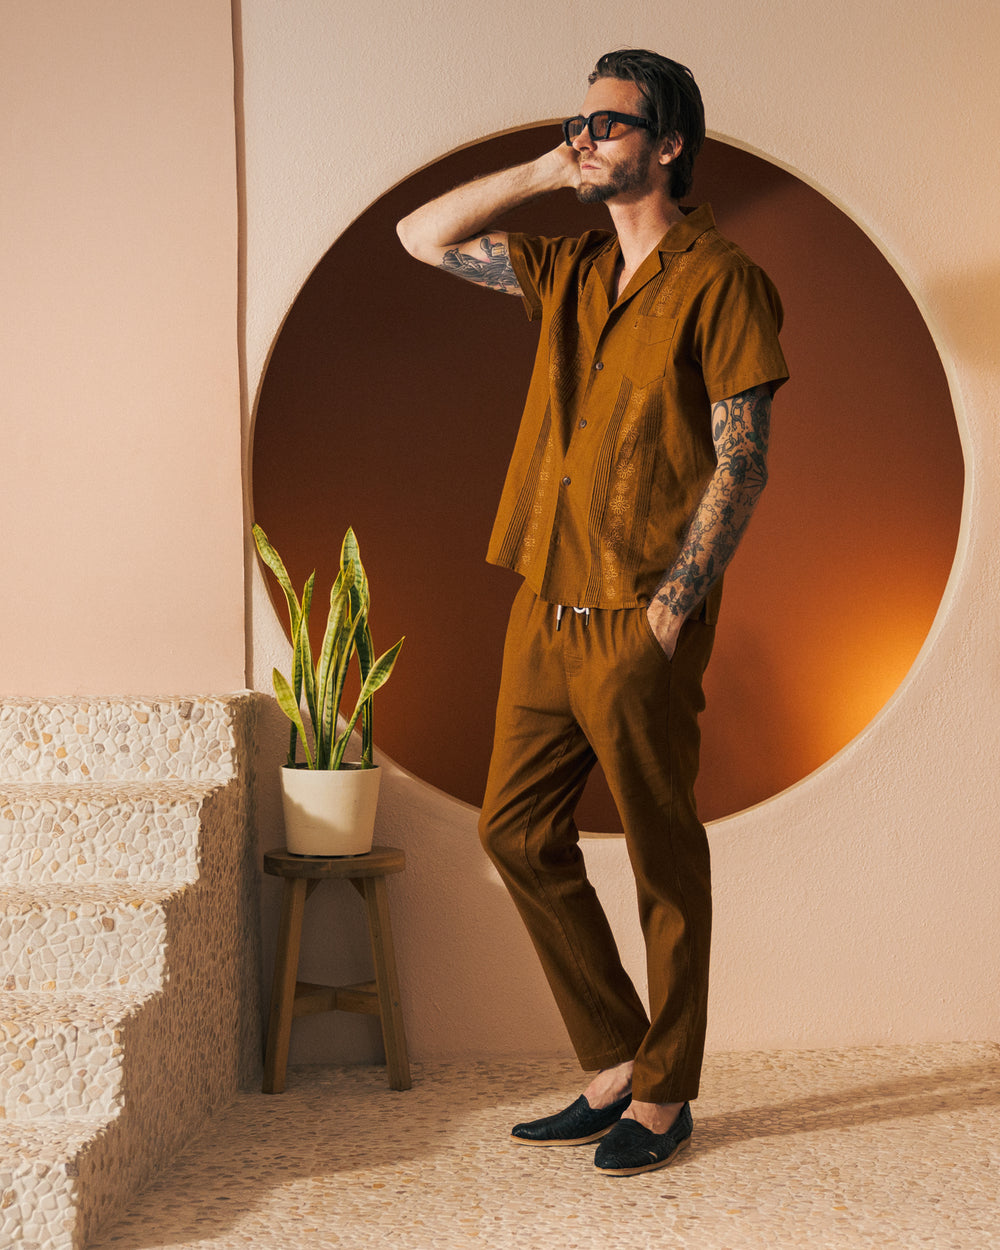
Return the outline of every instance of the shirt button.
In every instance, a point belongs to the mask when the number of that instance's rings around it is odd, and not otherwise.
[[[571,480],[570,476],[564,476],[562,480],[563,485],[567,486],[571,484]]]
[[[587,426],[587,422],[586,418],[581,418],[579,422],[579,428],[582,429]]]
[[[604,363],[601,361],[599,361],[595,364],[594,368],[599,371],[604,368]]]

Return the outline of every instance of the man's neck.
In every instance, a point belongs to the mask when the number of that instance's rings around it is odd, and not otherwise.
[[[657,245],[670,227],[685,219],[678,203],[662,194],[648,195],[634,198],[626,197],[617,198],[607,204],[621,249],[622,264],[618,277],[618,296],[623,291],[632,275]]]

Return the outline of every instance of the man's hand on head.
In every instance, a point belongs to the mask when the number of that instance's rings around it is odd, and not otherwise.
[[[538,160],[549,162],[553,171],[553,180],[556,186],[562,186],[574,190],[579,188],[581,181],[577,152],[574,148],[563,143],[556,148]]]

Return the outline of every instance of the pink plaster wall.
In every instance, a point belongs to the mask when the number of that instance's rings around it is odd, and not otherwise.
[[[169,5],[112,0],[7,0],[0,44],[0,156],[0,282],[4,307],[0,365],[4,484],[0,497],[0,655],[0,694],[207,692],[244,687],[243,574],[237,290],[238,230],[231,12],[228,0],[173,0]]]

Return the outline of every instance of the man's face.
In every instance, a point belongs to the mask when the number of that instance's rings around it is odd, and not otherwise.
[[[587,128],[574,141],[581,181],[576,195],[582,203],[605,202],[613,198],[638,197],[663,186],[663,174],[648,130],[633,126],[620,138],[595,142]],[[633,83],[613,78],[601,78],[590,86],[581,111],[584,116],[605,109],[643,117],[645,103],[639,90]]]

